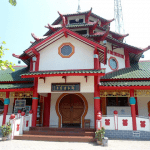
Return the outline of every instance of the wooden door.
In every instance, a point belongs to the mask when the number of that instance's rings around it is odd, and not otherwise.
[[[70,95],[66,95],[65,98],[64,96],[60,102],[59,106],[59,110],[62,117],[62,123],[72,124],[75,123],[81,123],[81,117],[84,111],[84,103],[82,99],[78,96],[74,94],[68,94]]]
[[[150,101],[147,103],[148,107],[148,113],[150,113]]]

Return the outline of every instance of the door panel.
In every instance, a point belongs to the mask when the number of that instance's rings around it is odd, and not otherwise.
[[[60,102],[59,106],[59,110],[62,117],[62,123],[71,123],[69,124],[77,123],[81,123],[81,117],[84,111],[84,103],[82,99],[78,96],[74,94],[68,94],[70,95],[66,95],[65,98],[64,96]]]

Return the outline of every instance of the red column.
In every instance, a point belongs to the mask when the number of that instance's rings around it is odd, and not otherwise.
[[[32,127],[36,127],[37,114],[38,100],[38,95],[37,91],[38,83],[38,78],[34,78],[34,88],[33,92],[32,105],[33,114],[32,117]]]
[[[49,127],[50,121],[50,106],[51,96],[51,92],[50,94],[49,92],[47,97],[44,97],[44,106],[43,119],[43,126],[48,127]]]
[[[99,83],[98,85],[99,81],[99,76],[94,76],[94,125],[96,130],[96,126],[97,114],[100,110],[100,98]],[[97,48],[95,46],[94,57],[94,69],[99,69],[99,60]]]
[[[136,119],[136,114],[135,107],[136,101],[134,97],[134,90],[130,90],[130,100],[131,112],[132,120],[133,130],[137,130]]]
[[[9,97],[9,92],[6,92],[6,97],[4,101],[4,107],[3,120],[2,124],[4,124],[2,125],[6,124],[6,117],[8,110],[8,106],[10,102]]]

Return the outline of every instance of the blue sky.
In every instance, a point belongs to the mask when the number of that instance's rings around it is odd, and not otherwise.
[[[0,5],[1,6],[0,13],[1,22],[0,27],[0,37],[1,37],[0,41],[6,41],[7,44],[4,46],[10,50],[5,53],[4,60],[8,60],[18,65],[18,59],[12,57],[12,52],[18,55],[23,53],[22,52],[30,46],[30,41],[34,41],[31,35],[32,31],[35,35],[40,36],[47,32],[48,29],[44,27],[48,23],[52,24],[53,21],[59,16],[57,12],[58,11],[63,14],[64,13],[71,13],[77,11],[78,4],[78,0],[17,0],[17,6],[11,6],[8,2],[8,0],[1,0]],[[122,0],[123,17],[124,21],[125,33],[129,33],[129,35],[126,39],[126,42],[131,45],[144,48],[150,45],[150,0]],[[93,8],[92,12],[106,19],[110,19],[114,18],[114,0],[80,0],[81,11],[88,11],[91,7]],[[150,51],[144,53],[145,56],[144,60],[149,60]],[[111,30],[115,32],[115,21],[111,25]],[[20,65],[25,65],[22,61]]]

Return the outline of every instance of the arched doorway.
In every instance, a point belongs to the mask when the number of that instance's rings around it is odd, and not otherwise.
[[[82,99],[77,95],[73,94],[69,94],[69,95],[64,96],[61,100],[59,104],[59,111],[62,117],[62,127],[81,127],[81,118],[84,111],[84,103]]]
[[[74,94],[63,93],[58,99],[56,103],[56,112],[59,118],[59,127],[80,127],[84,128],[84,119],[87,113],[88,109],[88,104],[85,98],[82,94],[78,93]]]

